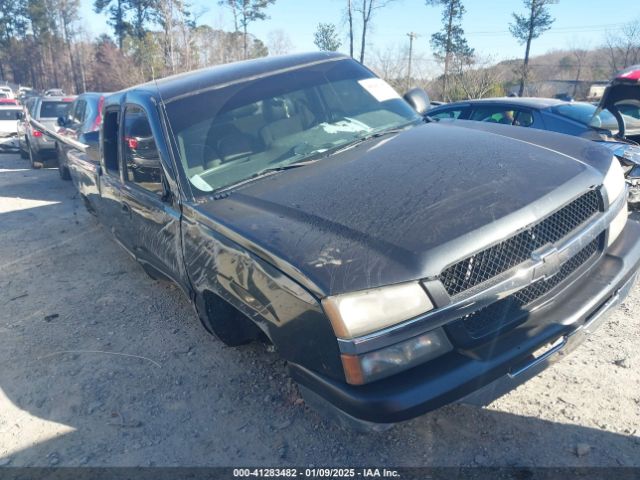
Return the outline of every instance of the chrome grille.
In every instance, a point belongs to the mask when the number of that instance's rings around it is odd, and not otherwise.
[[[439,277],[449,295],[453,296],[492,278],[516,266],[530,258],[533,251],[549,243],[553,243],[561,239],[584,223],[600,210],[600,194],[595,190],[591,190],[538,223],[499,243],[452,265],[443,271]]]
[[[565,280],[573,273],[593,258],[599,250],[600,236],[591,242],[574,256],[564,263],[557,274],[549,279],[538,281],[530,285],[510,296],[462,318],[462,323],[471,337],[478,338],[501,329],[517,321],[522,317],[523,309],[542,297]]]

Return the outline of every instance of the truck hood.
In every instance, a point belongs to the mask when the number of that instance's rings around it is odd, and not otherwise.
[[[204,200],[195,207],[213,227],[231,233],[232,239],[276,265],[319,296],[335,294],[435,276],[446,266],[546,216],[588,189],[599,184],[611,161],[611,153],[592,142],[573,137],[528,129],[471,122],[431,123],[396,134],[366,142],[307,166],[284,171],[241,186],[223,198]]]

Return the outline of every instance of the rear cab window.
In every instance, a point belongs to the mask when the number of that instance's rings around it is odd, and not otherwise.
[[[60,101],[42,101],[40,108],[39,114],[39,118],[50,118],[67,117],[68,111],[71,104],[70,102]]]

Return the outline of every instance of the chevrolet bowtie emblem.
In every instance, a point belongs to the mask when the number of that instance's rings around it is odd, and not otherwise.
[[[548,246],[532,254],[532,259],[538,263],[534,266],[533,281],[544,280],[550,279],[558,273],[561,267],[560,262],[560,257],[557,248],[552,246]]]

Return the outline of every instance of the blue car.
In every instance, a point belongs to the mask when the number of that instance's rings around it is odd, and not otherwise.
[[[627,100],[612,111],[605,106],[582,102],[569,102],[556,99],[528,97],[503,97],[463,101],[447,104],[430,109],[427,114],[432,119],[439,121],[454,121],[463,120],[495,123],[546,130],[594,140],[609,148],[622,164],[630,188],[629,205],[633,208],[640,208],[640,145],[640,118],[636,118],[634,108],[635,104],[633,100]]]

